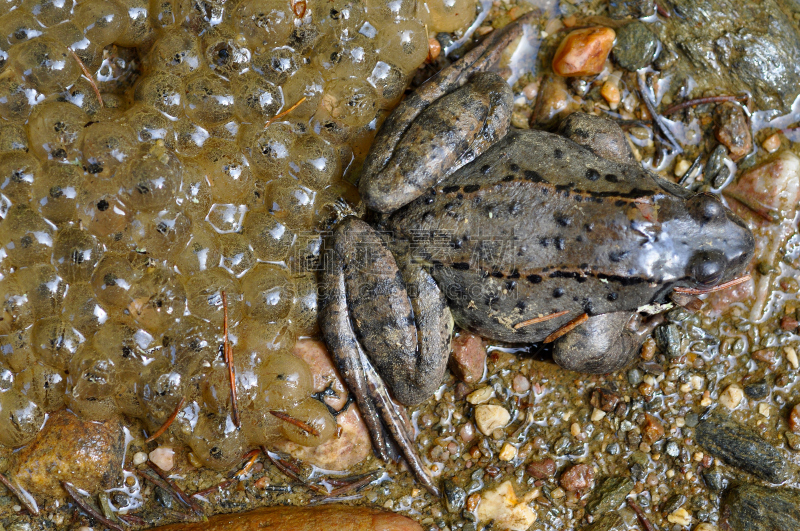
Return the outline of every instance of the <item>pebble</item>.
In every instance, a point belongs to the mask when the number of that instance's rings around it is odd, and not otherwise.
[[[160,446],[149,453],[149,459],[160,468],[165,471],[170,471],[174,466],[174,459],[175,453],[173,449],[169,447]]]
[[[729,490],[723,498],[720,523],[722,529],[733,531],[792,531],[800,529],[800,491],[788,488],[771,488],[748,484],[742,484]]]
[[[611,110],[616,110],[620,104],[621,98],[621,94],[619,88],[619,78],[614,76],[609,76],[609,79],[605,81],[601,89],[601,95],[607,102]]]
[[[708,523],[704,522],[699,524],[695,527],[693,531],[718,531],[718,529],[715,525]]]
[[[766,380],[762,379],[762,380],[748,384],[744,387],[744,393],[747,397],[755,400],[759,400],[763,399],[767,397],[769,393],[769,386]]]
[[[466,493],[463,488],[459,487],[450,479],[446,479],[443,484],[443,489],[445,504],[445,506],[450,513],[459,513],[464,507],[466,500]]]
[[[773,153],[780,149],[781,145],[781,135],[778,133],[774,133],[765,139],[761,146],[769,153]]]
[[[674,173],[676,177],[683,177],[690,168],[692,163],[686,159],[680,159],[676,164],[674,169]]]
[[[510,461],[516,457],[517,453],[517,449],[512,445],[508,443],[505,443],[502,448],[499,454],[498,453],[498,458],[502,461]]]
[[[496,405],[485,405],[480,405],[475,408],[475,421],[478,428],[485,436],[490,436],[495,429],[504,428],[510,420],[510,413],[504,407]]]
[[[467,402],[474,405],[482,404],[488,402],[495,394],[494,389],[488,386],[484,386],[470,393],[466,398]]]
[[[133,464],[136,466],[143,464],[147,461],[148,457],[147,453],[143,452],[139,451],[141,452],[136,452],[133,457]]]
[[[550,458],[546,458],[538,461],[533,461],[526,466],[526,472],[532,477],[536,479],[546,479],[554,476],[557,468],[554,460]]]
[[[798,358],[796,350],[791,346],[784,347],[784,352],[786,356],[787,361],[794,370],[800,369],[800,361]]]
[[[651,16],[656,13],[655,3],[649,0],[609,0],[608,6],[610,18],[619,19],[628,17],[635,18],[643,18]]]
[[[635,485],[634,481],[628,477],[611,477],[604,480],[595,491],[593,497],[586,505],[586,510],[595,517],[618,509]]]
[[[604,412],[609,413],[615,409],[622,399],[618,393],[604,388],[597,388],[592,391],[590,398],[590,405]]]
[[[525,393],[531,388],[530,381],[526,377],[520,374],[516,374],[512,381],[512,388],[514,392],[520,394]]]
[[[771,159],[743,173],[734,184],[725,189],[735,198],[739,198],[763,209],[765,214],[774,214],[774,219],[784,219],[791,218],[796,210],[800,196],[800,158],[790,151],[782,151]]]
[[[772,483],[782,483],[788,476],[788,472],[786,460],[778,450],[749,429],[729,419],[725,419],[716,415],[698,424],[695,431],[696,443],[709,454],[723,461],[729,465],[747,472],[759,478]]]
[[[480,381],[483,377],[486,365],[486,348],[480,336],[467,332],[462,332],[459,336],[453,339],[452,344],[452,354],[449,361],[449,365],[451,370],[458,379],[466,383],[475,383]]]
[[[577,492],[591,490],[594,486],[594,472],[593,467],[587,464],[582,463],[574,465],[566,470],[561,476],[559,483],[567,492]]]
[[[732,410],[739,406],[743,398],[744,394],[742,388],[736,384],[731,384],[719,395],[719,402],[724,406],[730,410]]]
[[[646,444],[651,445],[662,438],[665,433],[665,429],[659,420],[651,414],[647,413],[645,415],[645,420],[642,426],[643,440]]]
[[[554,72],[563,77],[586,76],[599,74],[603,70],[607,57],[613,46],[616,35],[613,29],[599,26],[575,30],[569,33],[561,42],[554,56],[552,66]]]
[[[645,23],[638,21],[634,21],[617,30],[616,35],[616,42],[613,49],[613,57],[617,64],[630,71],[636,71],[649,65],[653,60],[660,44],[658,39]]]
[[[747,119],[741,107],[731,102],[725,102],[718,105],[715,109],[714,115],[715,123],[715,129],[714,133],[718,141],[727,147],[730,152],[730,156],[733,161],[737,161],[752,151],[753,146],[751,134]]]
[[[667,516],[667,520],[671,523],[676,524],[683,526],[690,526],[692,519],[692,515],[687,510],[683,508],[679,508]]]
[[[790,430],[795,433],[800,433],[800,404],[796,404],[790,411],[788,419],[788,422]]]
[[[608,513],[597,519],[587,527],[584,528],[580,531],[615,531],[623,529],[624,522],[621,516],[616,513]]]
[[[511,531],[526,531],[537,520],[537,515],[524,500],[519,500],[510,481],[505,481],[494,489],[483,492],[477,510],[477,517],[480,522],[494,521],[495,528]]]
[[[176,524],[154,528],[153,531],[257,531],[267,529],[271,531],[321,531],[325,529],[335,529],[353,531],[422,531],[422,527],[411,519],[401,515],[373,508],[363,507],[354,507],[330,504],[308,507],[289,507],[281,506],[261,508],[238,514],[220,514],[209,518],[207,522]]]
[[[568,89],[564,78],[556,75],[546,75],[543,79],[538,94],[534,111],[531,117],[531,125],[541,128],[548,128],[557,124],[561,119],[577,110],[578,106]]]

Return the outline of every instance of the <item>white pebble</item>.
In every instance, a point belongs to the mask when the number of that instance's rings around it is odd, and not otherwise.
[[[720,395],[719,402],[727,408],[731,410],[735,409],[741,402],[743,398],[743,390],[736,384],[730,384]]]
[[[683,177],[688,170],[691,166],[691,164],[687,159],[682,159],[677,162],[675,166],[674,173],[676,177]]]
[[[691,377],[690,381],[693,389],[696,390],[702,390],[704,383],[704,377],[697,375],[695,375]]]
[[[80,526],[77,531],[94,531],[93,528],[86,526]]]
[[[526,531],[537,520],[537,515],[525,501],[518,499],[510,481],[506,481],[493,489],[482,493],[480,503],[477,509],[478,520],[482,522],[493,521],[498,528],[513,531]]]
[[[512,445],[508,443],[505,443],[502,448],[498,456],[500,460],[505,461],[510,461],[516,457],[517,453],[517,449]]]
[[[137,466],[142,464],[146,462],[148,458],[148,455],[144,452],[138,452],[134,454],[133,459],[133,464]]]
[[[699,523],[694,529],[694,531],[718,531],[718,529],[715,525],[708,523]]]
[[[160,468],[165,471],[171,470],[174,466],[174,455],[175,453],[173,449],[168,447],[159,447],[149,453],[149,459]]]
[[[770,409],[769,405],[762,403],[758,405],[758,410],[761,415],[767,418],[771,417],[770,416]]]
[[[591,421],[596,422],[602,420],[606,415],[607,414],[603,411],[597,408],[595,408],[591,416]]]
[[[784,347],[784,351],[786,355],[787,360],[794,370],[797,370],[800,365],[797,354],[796,350],[791,346]]]
[[[485,436],[490,436],[495,429],[502,428],[506,426],[510,420],[510,414],[506,409],[501,406],[495,405],[478,405],[475,410],[475,420],[478,428]]]
[[[475,405],[481,404],[486,402],[494,396],[494,392],[493,388],[488,386],[484,386],[470,393],[466,398],[468,403]]]
[[[680,508],[668,515],[667,520],[672,523],[684,526],[690,526],[692,518],[691,514],[685,508]]]

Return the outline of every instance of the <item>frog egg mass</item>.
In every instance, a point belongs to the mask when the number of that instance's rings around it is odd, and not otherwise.
[[[297,337],[317,334],[315,260],[320,250],[320,228],[345,213],[358,211],[358,194],[343,176],[359,166],[380,123],[402,96],[411,76],[428,55],[428,34],[465,28],[476,14],[473,0],[315,0],[166,1],[130,0],[85,0],[74,3],[13,0],[0,4],[0,350],[0,445],[23,446],[42,428],[47,413],[66,406],[86,419],[101,420],[120,413],[140,419],[152,434],[177,412],[168,434],[188,445],[204,464],[217,468],[231,467],[248,447],[270,444],[279,437],[313,447],[332,436],[336,422],[324,404],[312,397],[312,375],[306,363],[290,353]],[[240,429],[234,429],[226,344],[233,353]]]

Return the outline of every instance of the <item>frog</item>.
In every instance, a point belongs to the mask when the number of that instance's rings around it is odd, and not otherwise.
[[[360,175],[359,192],[371,215],[371,223],[352,216],[341,221],[329,240],[321,284],[320,327],[325,341],[352,393],[370,432],[377,455],[384,460],[404,458],[419,481],[434,495],[439,491],[414,446],[414,432],[404,408],[429,399],[443,384],[455,326],[494,341],[512,344],[552,344],[553,360],[564,369],[592,375],[619,371],[631,364],[649,329],[635,329],[642,307],[666,304],[676,288],[706,290],[739,277],[754,256],[754,236],[743,222],[713,194],[694,192],[661,178],[637,162],[621,128],[610,119],[582,113],[571,114],[555,132],[510,127],[513,94],[506,80],[490,70],[504,48],[520,35],[526,16],[495,33],[418,88],[393,111],[376,136]]]

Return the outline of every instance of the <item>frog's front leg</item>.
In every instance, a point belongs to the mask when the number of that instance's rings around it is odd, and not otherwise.
[[[652,327],[648,326],[644,329],[633,329],[629,326],[636,316],[635,312],[614,312],[590,317],[586,322],[567,333],[555,342],[553,353],[554,361],[563,368],[581,373],[600,374],[610,373],[623,369],[632,363],[639,349]]]
[[[398,402],[408,405],[420,402],[428,397],[441,385],[449,352],[449,342],[452,319],[441,292],[427,273],[410,265],[400,270],[380,236],[367,224],[356,218],[347,218],[339,226],[333,236],[327,265],[321,279],[322,294],[320,314],[322,331],[326,342],[349,387],[352,391],[373,439],[378,456],[385,460],[394,457],[387,433],[391,436],[419,480],[434,494],[438,492],[414,448],[412,430],[408,427],[404,409]],[[420,295],[419,300],[409,298],[405,285],[409,285]]]

